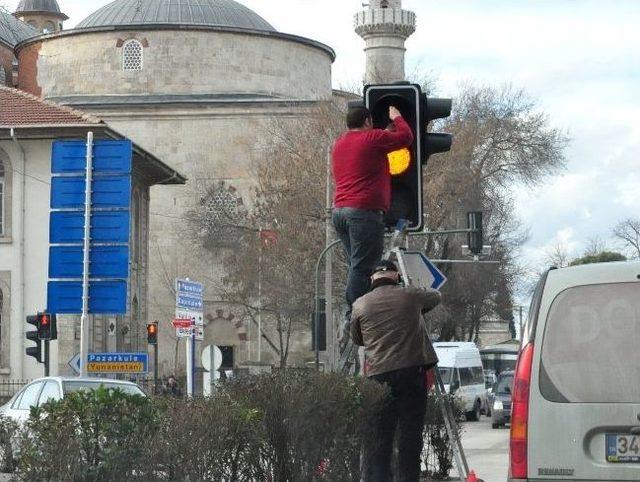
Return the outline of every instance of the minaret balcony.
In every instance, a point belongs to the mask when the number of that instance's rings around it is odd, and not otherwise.
[[[354,18],[355,28],[356,33],[362,37],[379,34],[399,35],[407,38],[415,32],[416,28],[416,13],[402,9],[388,8],[371,8],[357,13]]]

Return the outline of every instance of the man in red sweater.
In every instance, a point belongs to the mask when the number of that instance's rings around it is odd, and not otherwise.
[[[391,179],[387,155],[391,152],[410,146],[414,138],[412,130],[395,107],[389,107],[390,126],[386,129],[373,129],[371,113],[365,106],[350,108],[347,114],[347,123],[348,131],[341,135],[334,144],[332,155],[332,169],[336,188],[333,209],[333,223],[346,252],[349,265],[349,271],[346,290],[346,299],[348,304],[347,321],[350,317],[351,306],[355,300],[369,291],[371,274],[382,256],[384,245],[384,215],[391,207]]]

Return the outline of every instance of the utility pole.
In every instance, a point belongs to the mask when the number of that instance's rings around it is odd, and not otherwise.
[[[327,334],[330,338],[330,342],[327,344],[328,360],[330,371],[334,371],[336,359],[336,337],[337,337],[333,311],[332,280],[332,254],[330,250],[326,255],[325,270],[325,298],[326,302],[325,309],[326,322],[330,327]],[[325,247],[330,245],[334,240],[334,232],[332,224],[332,205],[333,197],[331,167],[331,148],[329,148],[327,153],[326,192],[326,220]],[[317,342],[320,340],[316,338]]]

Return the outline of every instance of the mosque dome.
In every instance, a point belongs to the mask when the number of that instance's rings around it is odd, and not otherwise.
[[[0,41],[12,47],[18,43],[28,38],[40,35],[39,31],[27,24],[17,19],[11,15],[0,10]]]
[[[206,26],[226,28],[235,28],[275,32],[274,28],[265,20],[250,9],[233,0],[116,0],[90,15],[77,25],[76,29],[125,26],[175,25],[186,26]]]
[[[57,0],[21,0],[15,12],[15,15],[19,16],[26,13],[30,14],[35,13],[53,14],[55,16],[63,20],[67,20],[68,16],[61,12]]]

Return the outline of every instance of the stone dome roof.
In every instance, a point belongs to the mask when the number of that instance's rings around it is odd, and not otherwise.
[[[250,9],[233,0],[116,0],[101,8],[86,18],[76,26],[76,29],[121,26],[169,25],[196,26],[207,26],[237,28],[275,32],[274,28],[265,20]]]
[[[69,18],[63,13],[62,13],[58,4],[57,0],[21,0],[14,14],[29,13],[50,13],[64,20]]]
[[[0,10],[0,41],[12,47],[18,43],[28,38],[40,35],[39,31],[24,22],[17,19],[11,15]]]

